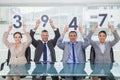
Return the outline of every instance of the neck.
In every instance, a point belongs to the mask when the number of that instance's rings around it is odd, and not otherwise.
[[[105,43],[103,42],[99,42],[103,45]]]
[[[73,43],[76,41],[69,41]]]
[[[17,43],[15,44],[16,48],[19,47],[20,43]]]

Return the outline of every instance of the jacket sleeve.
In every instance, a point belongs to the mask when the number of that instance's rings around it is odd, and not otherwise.
[[[30,34],[27,32],[25,32],[26,38],[27,36],[27,41],[25,43],[26,48],[31,44],[32,40]]]
[[[96,42],[91,39],[93,35],[94,31],[93,33],[92,30],[91,30],[88,35],[88,37],[89,41],[92,46],[95,44],[95,43]]]
[[[57,45],[60,49],[64,50],[65,46],[65,42],[63,42],[63,36],[59,37],[59,39],[57,41]]]
[[[35,47],[37,47],[37,41],[34,37],[35,32],[32,30],[30,30],[30,35],[32,39],[32,45]]]
[[[83,38],[84,42],[83,43],[83,47],[84,49],[89,46],[90,42],[88,36],[84,35]]]
[[[115,40],[110,41],[110,45],[113,46],[120,40],[120,36],[118,34],[116,30],[115,31],[114,33],[113,31],[114,39]]]
[[[58,38],[60,37],[60,33],[58,27],[57,30],[54,31],[55,36],[52,40],[53,45],[55,48]]]
[[[9,33],[8,32],[4,32],[3,37],[3,43],[9,48],[11,48],[9,47],[13,44],[8,41],[8,37]]]

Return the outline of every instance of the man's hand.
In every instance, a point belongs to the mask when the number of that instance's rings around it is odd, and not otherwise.
[[[51,25],[52,29],[55,29],[54,23],[53,23],[52,19],[49,19],[50,27]]]
[[[39,26],[41,21],[38,19],[36,22],[36,24],[34,28],[34,30],[38,30],[37,29]]]
[[[83,28],[80,26],[78,26],[78,28],[82,36],[84,35]]]
[[[64,28],[64,30],[62,34],[63,36],[67,33],[65,32],[68,32],[69,28],[67,24]]]

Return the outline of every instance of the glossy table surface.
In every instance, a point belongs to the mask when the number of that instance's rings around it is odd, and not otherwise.
[[[44,76],[42,75],[47,76],[90,76],[88,77],[95,76],[108,76],[113,77],[120,78],[120,64],[116,63],[102,63],[90,64],[89,62],[83,63],[64,63],[60,62],[50,63],[40,63],[34,64],[36,63],[32,62],[29,64],[30,63],[23,65],[5,65],[3,69],[3,70],[0,71],[0,76],[12,76],[10,75],[15,76],[15,75],[24,76]]]

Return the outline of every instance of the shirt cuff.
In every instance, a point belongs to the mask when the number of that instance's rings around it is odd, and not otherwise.
[[[83,35],[83,38],[87,38],[87,35]]]
[[[60,39],[63,39],[64,37],[65,36],[60,36]]]
[[[32,29],[33,32],[36,32],[36,30]]]
[[[52,30],[56,31],[58,29],[56,28]]]

